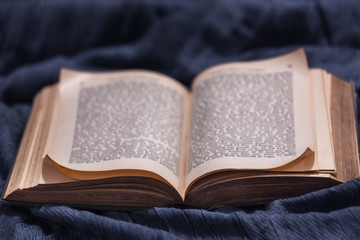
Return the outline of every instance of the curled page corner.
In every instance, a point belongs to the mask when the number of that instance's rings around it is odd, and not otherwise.
[[[297,160],[302,161],[302,159],[306,160],[308,156],[309,156],[315,152],[310,147],[306,147],[303,151],[299,151],[299,154],[294,156],[284,157],[275,161],[271,159],[257,158],[250,159],[242,158],[237,158],[225,157],[211,160],[199,166],[191,171],[188,175],[186,181],[186,186],[187,188],[198,179],[210,174],[221,171],[234,170],[240,170],[245,171],[250,170],[259,171],[288,171],[286,170],[302,172],[303,171],[308,171],[319,170],[314,168],[314,159],[309,163],[300,164],[296,167],[294,164]],[[287,165],[293,165],[293,166],[287,166],[291,168],[286,168]]]

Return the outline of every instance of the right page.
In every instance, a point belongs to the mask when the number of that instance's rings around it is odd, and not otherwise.
[[[193,96],[192,103],[189,148],[186,183],[187,187],[196,179],[208,173],[229,169],[268,169],[277,168],[293,161],[314,148],[314,137],[313,125],[314,121],[310,83],[309,71],[304,50],[300,49],[289,54],[266,60],[240,63],[232,63],[215,66],[200,74],[193,83]],[[302,170],[315,170],[311,168]]]

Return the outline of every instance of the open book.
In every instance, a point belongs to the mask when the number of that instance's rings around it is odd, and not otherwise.
[[[50,203],[86,206],[129,207],[162,206],[181,204],[199,207],[255,203],[293,196],[335,185],[359,176],[359,165],[352,85],[319,69],[308,70],[304,49],[289,54],[266,60],[230,63],[215,66],[202,72],[194,79],[191,92],[175,80],[162,74],[143,70],[130,70],[100,73],[83,72],[66,69],[61,70],[59,83],[45,88],[35,98],[31,115],[14,166],[2,199],[8,202]]]

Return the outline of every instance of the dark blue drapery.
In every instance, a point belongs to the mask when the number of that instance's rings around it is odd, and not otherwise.
[[[126,1],[84,1],[57,0],[53,1],[0,1],[0,190],[2,190],[16,154],[31,107],[33,97],[43,86],[57,82],[60,67],[97,70],[108,70],[138,68],[154,70],[171,76],[188,86],[196,74],[208,67],[218,63],[257,59],[279,55],[304,46],[310,67],[320,67],[348,81],[355,81],[356,91],[360,92],[360,4],[356,1],[312,1],[308,0],[292,1],[267,1],[257,0],[229,1]],[[0,205],[0,238],[35,239],[61,238],[70,239],[157,238],[172,239],[183,238],[306,239],[310,238],[329,239],[360,239],[360,178],[335,187],[289,199],[281,199],[264,206],[236,208],[222,208],[207,210],[167,208],[153,208],[129,212],[119,211],[80,210],[63,206],[19,207]]]

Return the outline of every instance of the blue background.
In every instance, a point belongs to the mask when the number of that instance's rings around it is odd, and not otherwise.
[[[357,1],[322,1],[318,0],[278,1],[245,0],[241,1],[138,1],[78,1],[57,0],[53,1],[0,1],[0,190],[2,190],[16,154],[31,107],[34,95],[43,87],[58,81],[59,68],[64,67],[92,70],[112,70],[139,68],[154,70],[171,76],[188,86],[196,74],[208,67],[218,63],[258,59],[279,55],[301,47],[305,48],[310,67],[320,67],[346,80],[355,82],[357,93],[360,90],[360,6]],[[5,239],[50,239],[54,238],[79,239],[141,238],[154,239],[202,238],[287,239],[360,239],[360,178],[335,187],[289,199],[276,200],[266,205],[249,207],[205,209],[153,208],[134,211],[108,211],[80,210],[63,206],[19,207],[0,205],[0,236]]]

